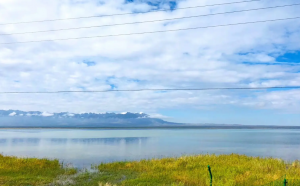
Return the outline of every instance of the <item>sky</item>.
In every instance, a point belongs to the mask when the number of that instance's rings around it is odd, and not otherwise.
[[[184,9],[180,8],[226,3],[235,1],[223,0],[114,0],[0,0],[0,92],[41,91],[58,91],[62,90],[73,91],[89,90],[150,89],[241,87],[300,86],[300,19],[293,19],[252,24],[144,34],[71,40],[55,40],[59,39],[126,34],[181,29],[296,17],[300,17],[299,5],[278,8],[182,19],[82,29],[9,35],[13,33],[18,33],[81,27],[139,22],[218,13],[300,3],[296,0],[275,1],[267,0]],[[300,89],[286,89],[271,90],[218,90],[196,91],[154,91],[132,92],[79,93],[43,94],[0,94],[0,110],[12,109],[25,111],[64,112],[80,113],[87,112],[103,113],[108,112],[144,112],[153,117],[175,122],[269,125],[300,125]],[[16,24],[5,24],[10,23],[95,16],[95,15],[127,14],[120,15],[66,20]],[[54,40],[30,43],[17,43],[38,40]],[[154,11],[159,9],[165,9],[168,11]]]

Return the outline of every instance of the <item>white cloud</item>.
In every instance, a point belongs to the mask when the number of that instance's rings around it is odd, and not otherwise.
[[[279,91],[264,93],[265,94],[260,94],[256,100],[252,100],[249,104],[259,108],[268,109],[275,109],[273,108],[279,109],[285,111],[294,111],[295,113],[299,113],[300,111],[300,91],[298,90],[288,90],[284,91]]]
[[[170,119],[170,117],[157,113],[153,113],[148,115],[152,118],[168,119]]]
[[[46,117],[53,116],[55,114],[52,113],[44,112],[40,115]]]
[[[13,112],[8,115],[10,116],[15,116],[16,114],[17,113]]]
[[[300,85],[300,66],[276,65],[269,65],[265,63],[276,62],[276,57],[295,50],[300,50],[300,22],[296,20],[283,21],[195,30],[127,36],[101,38],[8,45],[0,45],[0,72],[1,82],[0,91],[45,91],[68,90],[99,90],[110,89],[112,85],[119,89],[220,87],[293,86]],[[186,106],[198,108],[203,108],[221,104],[241,105],[253,108],[279,109],[287,111],[299,112],[299,98],[296,91],[285,90],[280,92],[232,91],[210,91],[194,92],[190,91],[172,92],[152,92],[98,93],[84,94],[80,93],[64,94],[7,94],[0,97],[1,104],[0,109],[38,110],[46,107],[48,112],[119,112],[126,111],[133,112],[158,113],[158,109],[170,109]],[[174,29],[281,18],[298,16],[298,6],[291,7],[232,14],[186,19],[179,21],[168,21],[144,24],[129,25],[44,33],[4,36],[0,37],[0,43],[104,35]],[[93,15],[124,13],[138,10],[143,11],[150,10],[150,6],[144,3],[132,3],[124,4],[124,0],[108,1],[71,1],[70,0],[42,2],[35,0],[24,1],[10,0],[0,2],[0,23],[86,16]],[[26,32],[40,30],[97,25],[113,24],[149,20],[161,19],[262,7],[293,3],[298,1],[288,0],[284,2],[265,1],[182,10],[170,12],[160,12],[145,14],[120,16],[52,22],[11,25],[1,25],[0,33]],[[178,3],[178,7],[183,7],[228,2],[224,0],[208,1],[185,0]],[[95,66],[89,67],[83,63],[84,59],[95,62]],[[244,64],[245,61],[257,64],[258,65]],[[294,101],[289,100],[286,95],[293,97]]]

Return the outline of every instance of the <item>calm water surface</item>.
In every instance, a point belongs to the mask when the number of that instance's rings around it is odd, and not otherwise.
[[[0,154],[9,155],[44,158],[57,158],[65,162],[71,163],[77,167],[87,167],[92,164],[97,164],[101,162],[108,162],[124,160],[136,160],[156,157],[154,158],[204,153],[226,154],[235,153],[257,156],[282,158],[286,160],[293,160],[300,159],[300,130],[265,130],[229,129],[223,130],[214,129],[210,130],[206,129],[147,129],[127,130],[121,129],[119,130],[75,129],[0,129]]]

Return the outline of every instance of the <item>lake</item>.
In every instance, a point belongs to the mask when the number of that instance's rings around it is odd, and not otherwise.
[[[300,130],[294,129],[264,129],[178,129],[97,129],[0,129],[0,153],[6,155],[12,155],[22,157],[57,158],[66,163],[70,163],[79,168],[88,167],[92,164],[97,164],[103,162],[108,162],[126,160],[137,160],[151,158],[171,157],[183,155],[203,154],[207,153],[224,154],[236,153],[254,156],[281,158],[288,161],[293,160],[300,159]]]

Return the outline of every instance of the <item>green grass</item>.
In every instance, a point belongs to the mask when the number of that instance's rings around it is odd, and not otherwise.
[[[77,172],[75,169],[68,168],[62,168],[62,167],[58,160],[39,159],[35,158],[20,158],[9,156],[4,156],[0,154],[0,185],[9,186],[14,186],[18,185],[23,186],[30,186],[41,185],[45,184],[50,183],[60,175],[71,175]]]
[[[78,173],[73,169],[63,169],[57,160],[53,160],[29,158],[20,158],[0,156],[0,185],[33,185],[44,185],[52,182],[52,185],[61,185],[68,180],[69,185],[86,186],[164,186],[205,186],[209,185],[209,177],[207,165],[210,165],[213,175],[213,186],[262,185],[278,179],[282,179],[285,174],[289,180],[300,178],[300,161],[290,162],[286,162],[280,159],[251,157],[243,155],[232,154],[230,155],[208,155],[186,156],[175,158],[154,159],[128,162],[118,162],[101,164],[93,167],[99,172],[82,172]]]
[[[211,166],[213,177],[213,182],[215,186],[251,185],[260,185],[265,184],[280,178],[286,174],[288,179],[300,179],[300,165],[299,161],[292,162],[291,164],[278,159],[253,157],[242,155],[230,154],[232,155],[209,155],[187,156],[176,158],[170,158],[146,160],[131,162],[118,162],[106,164],[102,164],[97,167],[102,175],[97,178],[99,182],[106,183],[108,182],[112,184],[128,186],[137,185],[153,186],[158,185],[193,185],[202,186],[209,185],[209,175],[207,165]]]

